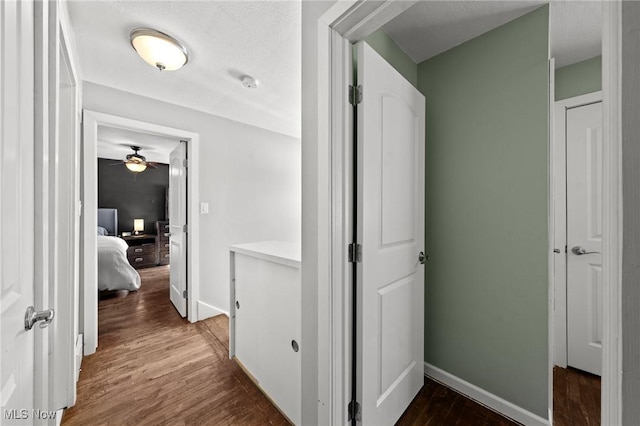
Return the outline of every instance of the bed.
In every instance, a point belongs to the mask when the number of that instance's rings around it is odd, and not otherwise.
[[[140,288],[141,280],[139,274],[130,264],[127,258],[127,252],[128,246],[126,242],[117,236],[117,209],[98,209],[98,289],[101,291],[108,291],[123,290],[134,291]]]

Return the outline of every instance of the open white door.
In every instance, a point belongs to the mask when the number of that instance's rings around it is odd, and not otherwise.
[[[170,300],[183,318],[187,316],[187,300],[186,235],[187,213],[186,209],[187,203],[187,173],[186,166],[187,146],[186,142],[181,142],[177,148],[170,153],[169,206],[170,246]]]
[[[42,330],[37,327],[25,330],[25,309],[35,305],[34,270],[35,261],[34,244],[34,103],[33,99],[34,89],[33,63],[34,59],[34,6],[32,2],[0,2],[0,41],[2,45],[0,67],[0,97],[3,101],[0,107],[0,162],[0,230],[1,240],[0,277],[0,424],[31,424],[36,401],[34,395],[35,339],[42,339],[47,330]]]
[[[424,268],[418,256],[424,248],[424,226],[425,98],[365,42],[357,44],[358,54],[358,84],[362,86],[362,100],[357,109],[357,235],[362,247],[362,254],[357,273],[357,398],[361,405],[361,423],[367,425],[392,425],[397,421],[424,383]]]
[[[567,365],[599,375],[602,370],[603,294],[602,259],[603,210],[602,206],[603,174],[602,104],[599,102],[589,105],[568,109],[566,113],[567,161],[567,356]]]

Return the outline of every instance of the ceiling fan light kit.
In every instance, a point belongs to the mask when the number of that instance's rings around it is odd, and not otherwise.
[[[161,71],[171,71],[179,69],[188,62],[188,53],[186,48],[177,40],[171,36],[162,32],[148,28],[138,28],[131,31],[130,36],[130,41],[132,46],[144,61]]]
[[[143,163],[139,163],[131,161],[125,162],[126,168],[135,173],[139,173],[145,171],[147,167],[147,165]]]
[[[138,146],[131,146],[130,148],[135,152],[132,154],[128,154],[123,162],[129,171],[136,173],[140,173],[146,170],[147,167],[158,168],[154,163],[146,161],[146,157],[143,156],[138,152],[142,149]]]

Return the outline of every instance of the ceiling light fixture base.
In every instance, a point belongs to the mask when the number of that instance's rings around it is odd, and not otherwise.
[[[253,89],[258,87],[260,83],[253,77],[247,75],[242,77],[242,82],[244,87],[248,88]]]

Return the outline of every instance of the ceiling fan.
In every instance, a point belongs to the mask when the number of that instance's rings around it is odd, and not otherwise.
[[[148,167],[157,168],[156,163],[146,161],[146,158],[138,152],[142,149],[137,146],[129,146],[135,152],[132,154],[127,154],[126,159],[121,162],[110,164],[115,165],[123,164],[131,171],[135,173],[139,173],[145,171]]]

